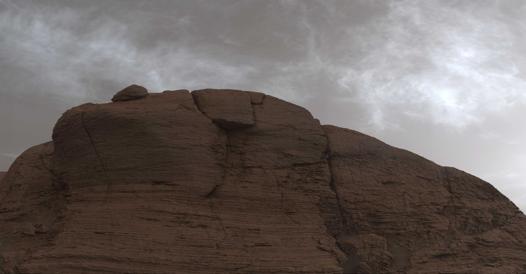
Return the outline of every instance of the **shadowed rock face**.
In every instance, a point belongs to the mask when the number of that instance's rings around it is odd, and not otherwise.
[[[58,120],[53,132],[53,141],[29,149],[16,160],[0,183],[0,269],[7,273],[377,273],[526,273],[526,218],[511,202],[487,183],[458,170],[439,166],[412,153],[389,146],[373,138],[354,131],[331,126],[322,126],[303,108],[257,92],[209,89],[191,92],[184,90],[166,91],[107,104],[85,104],[69,110]]]

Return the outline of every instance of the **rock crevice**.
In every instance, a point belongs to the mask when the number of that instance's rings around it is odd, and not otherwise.
[[[85,112],[81,112],[80,115],[80,123],[86,135],[95,155],[102,170],[105,172],[107,171],[106,166],[103,160],[102,159],[101,155],[98,150],[96,145],[91,134],[86,125],[85,120]]]
[[[252,106],[252,99],[249,93],[231,90],[220,90],[207,89],[201,90],[192,91],[192,96],[196,106],[203,114],[209,118],[220,127],[224,129],[229,130],[250,127],[254,125],[254,112]]]

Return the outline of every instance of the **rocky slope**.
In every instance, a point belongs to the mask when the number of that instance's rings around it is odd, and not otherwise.
[[[0,268],[5,273],[372,273],[526,273],[526,218],[512,203],[489,184],[461,171],[439,166],[412,153],[389,146],[373,138],[351,130],[322,125],[305,109],[261,93],[229,90],[169,91],[148,94],[142,87],[133,86],[120,92],[107,104],[85,104],[69,110],[58,120],[53,132],[53,141],[29,149],[16,160],[0,183]]]

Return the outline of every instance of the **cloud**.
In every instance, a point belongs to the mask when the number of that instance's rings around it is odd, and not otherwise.
[[[351,33],[361,40],[361,46],[369,49],[367,53],[345,69],[338,83],[345,89],[356,91],[360,99],[370,107],[372,122],[379,127],[384,127],[397,122],[389,119],[389,109],[403,106],[406,116],[456,127],[462,127],[482,122],[487,115],[503,110],[516,103],[526,101],[526,81],[520,71],[518,63],[526,63],[526,59],[514,47],[522,37],[517,34],[517,26],[498,11],[498,2],[488,1],[481,3],[441,1],[391,1],[388,15],[373,24],[354,29]],[[519,31],[524,34],[524,24]]]
[[[77,33],[79,25],[83,23],[77,20],[87,17],[79,11],[66,7],[39,7],[37,12],[35,7],[16,8],[12,2],[8,2],[10,8],[0,16],[0,30],[3,34],[4,39],[0,40],[1,55],[7,57],[1,61],[5,67],[21,70],[34,77],[30,81],[40,88],[17,89],[20,93],[41,92],[79,99],[107,96],[107,90],[113,92],[133,81],[158,91],[164,88],[183,86],[189,88],[201,87],[209,83],[221,86],[233,85],[238,83],[254,70],[250,65],[230,64],[212,56],[200,54],[187,47],[162,42],[147,48],[141,48],[133,38],[134,31],[127,23],[103,16],[96,16],[91,19],[96,22],[83,33]],[[188,18],[175,19],[172,23],[186,25]],[[1,92],[12,92],[12,90],[2,89]],[[23,82],[19,80],[14,86]]]
[[[192,5],[159,0],[158,5],[144,6],[141,1],[129,1],[129,9],[120,2],[102,2],[96,9],[74,0],[65,5],[4,1],[0,25],[4,39],[0,40],[1,65],[27,77],[23,82],[18,77],[4,76],[3,82],[10,86],[25,86],[19,92],[55,94],[75,102],[89,98],[105,99],[113,92],[134,81],[155,90],[174,88],[231,87],[263,90],[300,103],[322,96],[360,103],[367,106],[370,125],[375,128],[400,127],[400,119],[418,119],[460,128],[483,122],[486,116],[526,100],[526,84],[522,70],[526,65],[526,57],[522,57],[518,44],[526,45],[523,35],[526,25],[504,13],[507,7],[497,1],[486,1],[482,4],[465,2],[407,0],[387,2],[358,1],[351,4],[341,1],[314,3],[298,1],[280,1],[272,3],[227,1],[217,4],[198,1]],[[526,10],[524,3],[518,8]]]
[[[18,158],[19,154],[11,153],[0,153],[0,155],[1,155],[5,157],[9,158],[13,160],[16,159],[17,156]]]

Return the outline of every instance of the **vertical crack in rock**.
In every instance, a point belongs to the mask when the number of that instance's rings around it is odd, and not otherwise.
[[[444,167],[440,167],[438,170],[438,174],[439,180],[443,185],[445,182],[445,187],[448,192],[451,196],[452,197],[454,197],[454,195],[452,187],[451,182],[448,178],[449,177],[448,172],[448,170]]]
[[[213,119],[206,114],[201,108],[198,102],[197,96],[192,92],[190,92],[190,94],[194,103],[196,110],[200,112],[203,115],[211,121],[213,122]]]
[[[252,98],[252,94],[251,97],[251,104],[252,116],[254,123],[254,127],[257,123],[256,110],[255,105],[264,105],[265,99],[266,99],[266,95],[264,94],[262,94],[261,101],[259,102],[255,102]]]
[[[331,161],[331,152],[328,144],[327,157],[327,161],[329,168],[330,179],[329,184],[330,189],[334,192],[337,206],[339,220],[340,224],[340,228],[336,231],[329,231],[332,229],[328,228],[329,233],[333,234],[335,241],[336,245],[340,251],[344,253],[348,257],[352,255],[348,253],[346,249],[342,247],[339,238],[340,234],[345,233],[349,229],[349,225],[347,221],[345,210],[342,205],[341,197],[335,182],[333,173],[333,169]],[[345,272],[345,267],[347,263],[347,258],[344,262],[339,260],[341,266],[344,267]]]
[[[218,189],[223,185],[224,185],[227,179],[229,171],[231,167],[230,158],[230,151],[231,147],[229,134],[228,131],[224,130],[224,133],[226,137],[226,140],[224,152],[224,158],[222,166],[223,168],[223,173],[220,182],[215,184],[213,188],[204,196],[207,198],[212,198],[216,194]]]
[[[229,174],[229,172],[232,167],[231,158],[230,160],[231,146],[231,139],[228,131],[225,130],[224,133],[226,137],[225,151],[224,162],[223,170],[223,174],[221,182],[216,186],[219,187],[225,183]]]
[[[223,173],[222,178],[220,183],[216,183],[213,187],[205,196],[205,198],[212,198],[217,192],[217,191],[225,181],[227,176],[228,170],[229,161],[230,145],[230,139],[228,133],[228,131],[220,128],[216,123],[214,123],[212,118],[206,115],[206,114],[200,107],[197,99],[195,94],[191,93],[190,93],[196,109],[198,111],[205,117],[211,121],[226,137],[225,150],[225,155],[223,161]]]
[[[451,182],[448,178],[448,170],[441,166],[438,170],[438,179],[444,186],[444,187],[449,194],[447,201],[444,205],[441,212],[445,215],[449,215],[453,217],[455,216],[456,212],[453,208],[455,203],[455,196],[453,192]],[[448,238],[448,246],[449,248],[454,241],[455,236],[455,232],[454,225],[452,220],[448,220],[447,236]]]
[[[342,230],[344,230],[348,229],[348,223],[345,210],[342,205],[342,199],[336,185],[333,173],[332,156],[332,154],[328,137],[327,135],[327,149],[326,151],[327,161],[329,168],[330,178],[329,185],[330,189],[334,192],[336,200],[338,210],[338,214],[340,218],[340,221],[342,226]]]
[[[84,115],[85,117],[85,112],[82,112],[80,118],[81,125],[85,132],[87,136],[91,146],[103,171],[105,172],[107,171],[104,163],[96,146],[94,142],[91,134],[87,128],[85,124],[85,120]]]
[[[62,192],[62,191],[67,193],[63,193],[64,197],[67,197],[68,187],[67,185],[61,177],[53,170],[52,166],[49,165],[44,158],[44,155],[40,154],[42,155],[39,155],[39,159],[42,165],[51,175],[54,185],[57,189],[58,190]]]
[[[229,157],[230,151],[230,140],[229,136],[228,131],[220,128],[214,123],[212,119],[205,114],[201,109],[199,105],[195,95],[191,93],[192,98],[195,106],[195,109],[212,122],[219,129],[221,133],[225,134],[226,138],[224,153],[225,153],[223,161],[223,174],[220,182],[215,184],[209,192],[204,196],[207,200],[208,205],[212,214],[217,220],[222,231],[223,235],[223,242],[227,238],[228,234],[225,226],[222,219],[218,213],[215,209],[214,203],[212,198],[216,195],[219,188],[224,184],[226,180],[228,175],[228,171],[230,167]],[[216,247],[218,247],[219,243],[220,242],[216,243]]]
[[[67,184],[56,173],[45,158],[45,156],[51,157],[51,155],[40,154],[39,157],[42,166],[48,171],[51,176],[52,183],[55,188],[57,197],[56,195],[57,200],[53,201],[58,204],[57,209],[56,215],[49,228],[48,237],[55,238],[62,231],[67,208],[67,202],[69,194],[69,189]],[[30,258],[29,254],[26,258]]]
[[[322,126],[322,129],[327,143],[325,151],[325,160],[328,166],[329,178],[328,186],[331,192],[335,195],[329,198],[336,203],[335,208],[330,208],[329,211],[336,212],[336,214],[325,213],[322,217],[325,219],[325,223],[328,233],[334,238],[336,246],[341,253],[345,254],[345,258],[336,255],[336,252],[333,251],[344,273],[355,273],[348,270],[353,268],[349,268],[349,264],[354,262],[356,260],[356,256],[353,251],[341,245],[340,238],[352,232],[350,228],[351,226],[348,219],[348,215],[342,203],[343,203],[334,175],[334,169],[332,161],[333,155],[332,154],[331,145],[328,134]]]
[[[92,136],[85,123],[85,112],[81,112],[80,118],[80,122],[82,127],[86,134],[97,159],[104,175],[105,177],[107,174],[107,169],[105,164],[96,146]],[[110,192],[111,188],[111,183],[108,179],[105,183],[106,183],[106,195]]]
[[[215,191],[219,188],[219,184],[216,184],[205,196],[206,198],[210,198],[214,196],[213,195],[217,192]]]
[[[290,221],[292,223],[297,224],[295,225],[300,225],[300,223],[292,217],[292,216],[289,211],[288,213],[286,206],[285,205],[285,193],[283,185],[276,176],[274,172],[273,171],[275,170],[269,170],[270,173],[274,182],[275,182],[276,187],[279,191],[280,195],[279,201],[280,199],[280,207],[284,214]],[[266,170],[265,173],[267,172]]]
[[[227,233],[226,228],[224,224],[222,219],[216,211],[212,200],[208,199],[207,202],[211,212],[215,217],[216,218],[219,225],[223,234],[223,242],[227,237]],[[216,245],[217,247],[219,244],[219,242],[217,242]]]

